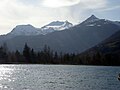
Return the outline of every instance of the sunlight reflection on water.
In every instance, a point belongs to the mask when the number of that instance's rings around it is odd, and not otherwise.
[[[12,77],[11,79],[11,77],[14,71],[14,68],[9,68],[9,66],[7,65],[1,65],[0,68],[0,82],[2,82],[2,84],[0,84],[0,90],[2,90],[6,89],[6,90],[10,87],[6,84],[6,82],[10,82],[9,83],[14,81]],[[11,89],[12,89],[12,88],[11,87]]]
[[[116,79],[117,75],[120,71],[120,68],[118,67],[107,67],[83,66],[65,65],[0,65],[0,90],[118,90],[119,87],[120,89],[120,82]]]

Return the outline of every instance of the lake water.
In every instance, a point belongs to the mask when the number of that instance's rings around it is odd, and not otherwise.
[[[0,90],[119,90],[120,88],[120,81],[118,81],[117,76],[119,72],[120,74],[120,67],[114,67],[92,66],[87,66],[61,65],[0,65]]]

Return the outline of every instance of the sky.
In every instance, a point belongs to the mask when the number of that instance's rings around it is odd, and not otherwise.
[[[99,18],[103,18],[116,21],[120,21],[120,0],[0,0],[0,22],[1,20],[0,27],[0,35],[9,33],[15,26],[25,24],[23,25],[30,24],[38,28],[39,28],[53,21],[64,21],[68,20],[70,22],[74,24],[77,24],[81,22],[93,14]]]

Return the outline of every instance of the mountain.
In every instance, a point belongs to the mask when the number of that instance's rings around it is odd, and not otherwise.
[[[57,29],[59,32],[55,32],[48,34],[44,35],[26,36],[18,36],[14,38],[8,39],[3,42],[6,42],[7,44],[9,49],[11,50],[15,50],[17,49],[21,51],[23,48],[25,43],[29,43],[27,44],[32,48],[33,48],[38,51],[40,50],[46,45],[50,46],[50,48],[54,51],[62,52],[67,53],[65,52],[72,53],[80,53],[96,45],[102,41],[106,39],[112,35],[113,34],[120,30],[120,26],[115,23],[112,21],[107,20],[103,19],[100,19],[93,15],[81,23],[68,29],[62,30],[60,28],[60,31]],[[61,27],[61,23],[58,22],[57,24],[51,23],[44,27],[55,26],[60,25]]]
[[[110,24],[117,25],[119,28],[120,26],[120,22],[116,21],[112,21],[104,19],[100,19],[93,15],[90,16],[92,17],[90,17],[81,23],[82,26],[93,27],[99,27],[105,25],[109,24],[108,25]]]
[[[19,25],[14,28],[9,34],[9,35],[14,36],[22,36],[27,35],[25,36],[35,35],[39,35],[40,34],[40,30],[39,32],[38,29],[29,24],[27,25]]]
[[[51,22],[51,23],[43,27],[47,27],[56,28],[54,29],[59,30],[68,29],[68,28],[73,26],[72,23],[71,23],[67,21],[63,22],[59,21],[54,21],[56,22]]]
[[[67,29],[73,26],[71,22],[70,24],[68,21],[63,22],[58,21],[54,22],[49,23],[51,24],[46,25],[41,28],[36,28],[33,26],[29,24],[27,25],[19,25],[14,28],[11,32],[6,35],[11,36],[30,36],[33,35],[31,36],[40,35],[42,34],[43,35],[56,31],[58,31],[62,30]]]
[[[90,17],[81,23],[82,24],[86,25],[90,23],[95,23],[93,22],[97,21],[101,20],[94,15],[91,15]]]
[[[112,23],[114,23],[115,24],[119,26],[120,26],[120,22],[116,21]]]
[[[99,44],[93,47],[88,50],[87,50],[79,55],[82,59],[82,62],[86,63],[86,61],[92,64],[93,65],[115,65],[119,66],[120,64],[120,30],[105,40],[103,41]],[[84,57],[89,57],[89,59],[86,59],[85,61]]]
[[[110,54],[108,53],[112,54],[110,53],[115,54],[119,54],[120,56],[120,31],[117,32],[105,40],[101,42],[101,43],[86,51],[86,52],[91,53],[96,53],[98,51],[102,53],[103,54]]]
[[[68,29],[73,26],[73,24],[67,21],[63,22],[59,21],[54,21],[56,22],[51,22],[50,24],[46,25],[41,28],[42,34],[44,35],[48,33],[54,32],[55,31],[59,31],[63,30]]]

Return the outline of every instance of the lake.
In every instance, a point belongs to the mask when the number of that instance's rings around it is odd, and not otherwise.
[[[120,72],[120,67],[116,67],[98,66],[88,66],[70,65],[0,65],[0,90],[116,90],[120,89],[120,81],[118,81],[117,77]]]

